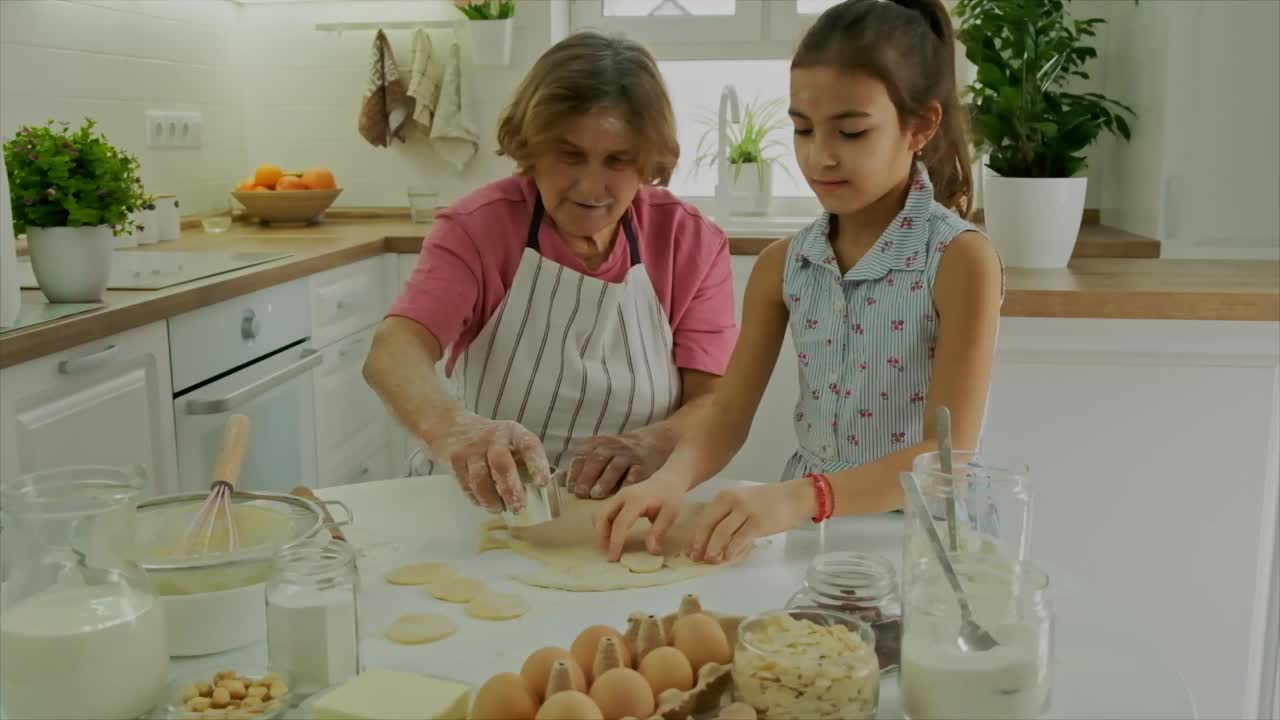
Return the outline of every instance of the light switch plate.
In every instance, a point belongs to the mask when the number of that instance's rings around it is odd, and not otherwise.
[[[147,111],[145,115],[146,119],[146,135],[148,147],[200,148],[202,140],[202,115],[197,112],[181,112]]]

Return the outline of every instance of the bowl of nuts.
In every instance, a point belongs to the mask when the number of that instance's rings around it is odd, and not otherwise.
[[[264,720],[281,717],[291,702],[290,677],[287,672],[255,667],[196,673],[181,676],[169,685],[164,700],[153,716],[157,720]]]

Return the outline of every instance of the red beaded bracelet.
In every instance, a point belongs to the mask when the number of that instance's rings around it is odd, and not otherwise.
[[[831,517],[834,513],[834,493],[828,477],[821,473],[810,473],[804,476],[812,481],[818,504],[818,510],[816,515],[811,518],[814,523],[820,523]]]

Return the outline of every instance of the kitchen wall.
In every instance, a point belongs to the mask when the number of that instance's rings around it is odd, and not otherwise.
[[[234,66],[237,6],[227,0],[83,0],[6,0],[0,1],[0,135],[9,137],[21,126],[58,118],[78,125],[86,115],[95,118],[108,138],[139,156],[144,181],[149,191],[178,193],[188,211],[207,209],[216,198],[225,198],[232,179],[243,172],[246,144],[242,92]],[[203,115],[203,146],[191,149],[159,149],[146,146],[144,114],[147,110],[198,111]]]

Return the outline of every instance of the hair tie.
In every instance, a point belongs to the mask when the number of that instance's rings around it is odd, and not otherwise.
[[[894,4],[905,9],[915,12],[922,16],[930,30],[939,41],[946,42],[946,32],[941,19],[937,15],[929,0],[889,0]]]

